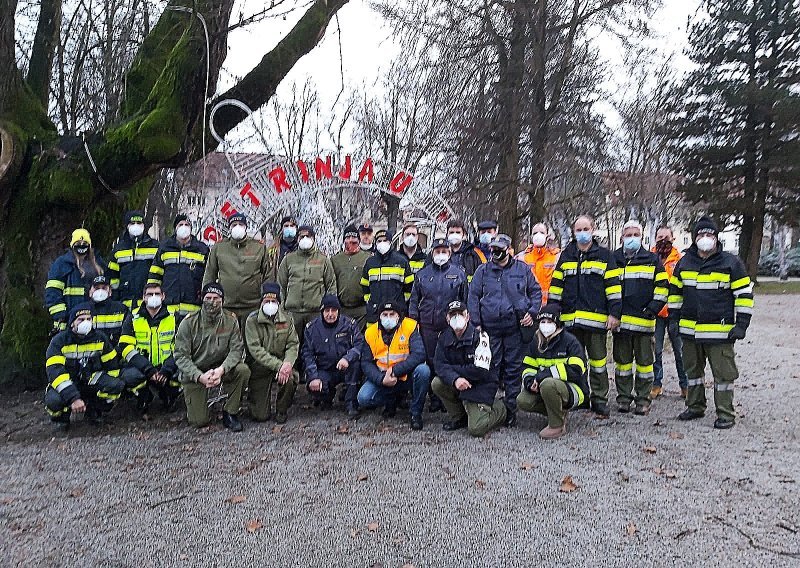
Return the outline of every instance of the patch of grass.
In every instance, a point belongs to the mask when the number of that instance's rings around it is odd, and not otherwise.
[[[764,294],[768,295],[785,294],[800,294],[800,281],[788,281],[786,282],[774,281],[762,282],[754,288],[755,295],[760,295]]]

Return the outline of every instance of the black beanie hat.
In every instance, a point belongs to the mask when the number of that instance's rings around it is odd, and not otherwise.
[[[332,308],[341,309],[341,306],[337,296],[333,294],[327,294],[323,296],[320,309],[323,310],[326,308]]]
[[[537,320],[545,319],[550,319],[554,321],[560,328],[561,324],[561,310],[558,304],[547,304],[541,308],[537,316]]]
[[[718,234],[719,230],[717,226],[711,218],[707,216],[703,216],[696,222],[693,228],[692,235],[693,233],[693,239],[696,239],[699,233],[710,233],[715,236]]]
[[[188,221],[188,216],[185,214],[181,213],[181,214],[176,215],[175,220],[174,218],[173,228],[177,228],[177,226],[180,222],[184,221]]]
[[[144,216],[142,211],[138,210],[130,210],[125,213],[123,217],[123,224],[126,226],[133,222],[144,223]]]
[[[281,220],[281,226],[287,223],[289,223],[293,224],[297,227],[297,222],[295,217],[291,215],[287,215],[289,216],[284,216]]]
[[[269,298],[280,302],[281,295],[281,291],[279,283],[267,281],[263,283],[261,287],[261,292],[262,298],[266,296],[274,296],[274,298]]]
[[[343,240],[349,238],[354,238],[359,239],[359,234],[358,230],[356,226],[351,224],[345,227],[343,234]]]
[[[92,306],[87,302],[79,304],[71,309],[68,315],[68,325],[71,326],[77,318],[82,315],[87,315],[92,316]]]
[[[309,225],[303,225],[299,227],[297,231],[298,239],[303,232],[307,233],[310,237],[315,237],[316,234],[313,228]]]
[[[223,288],[220,283],[216,282],[210,282],[203,286],[201,294],[201,298],[203,297],[208,293],[214,293],[220,295],[224,300],[224,292]]]

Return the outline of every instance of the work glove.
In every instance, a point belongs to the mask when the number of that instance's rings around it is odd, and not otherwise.
[[[746,338],[746,329],[736,326],[728,333],[728,339],[735,340],[740,340]]]
[[[642,311],[642,317],[646,319],[655,319],[656,315],[647,307],[645,307]]]

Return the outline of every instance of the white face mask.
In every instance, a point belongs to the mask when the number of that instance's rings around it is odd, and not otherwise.
[[[176,230],[176,238],[183,240],[189,237],[191,233],[191,228],[187,225],[180,225]]]
[[[442,254],[437,254],[433,255],[433,261],[436,265],[441,266],[442,266],[448,262],[451,256],[447,253],[440,253]]]
[[[418,241],[418,237],[414,235],[407,235],[406,237],[405,235],[403,242],[406,247],[411,248],[416,246]]]
[[[130,236],[135,238],[141,236],[144,232],[144,225],[139,223],[134,224],[130,224],[128,227],[128,231]]]
[[[382,241],[376,245],[376,250],[382,255],[387,253],[391,247],[391,243],[388,241]]]
[[[81,322],[76,326],[76,334],[85,336],[90,333],[93,327],[92,320],[85,320]]]
[[[546,241],[546,235],[542,233],[536,233],[532,236],[531,243],[536,247],[541,247],[545,245]]]
[[[162,300],[161,296],[148,296],[146,300],[146,304],[148,308],[155,309],[159,308],[162,304]]]
[[[539,325],[539,330],[544,337],[548,337],[552,336],[555,332],[557,328],[556,324],[552,322],[541,322]]]
[[[102,302],[108,299],[110,293],[104,289],[97,289],[92,294],[92,299],[96,302]]]
[[[449,325],[453,330],[458,331],[462,330],[466,327],[467,323],[466,316],[458,314],[451,317],[449,321]]]
[[[246,227],[241,225],[237,225],[230,229],[230,235],[232,239],[237,240],[242,240],[246,235]]]
[[[493,235],[487,232],[488,233],[483,233],[479,235],[479,240],[481,244],[487,245],[491,242]]]
[[[372,249],[372,244],[362,242],[362,243],[359,244],[360,248],[365,251],[371,251]]]
[[[278,304],[275,302],[268,302],[262,305],[262,311],[266,316],[271,317],[275,315],[278,311]]]
[[[313,247],[314,243],[314,239],[306,236],[299,239],[298,246],[301,250],[309,250]]]
[[[459,233],[452,233],[447,236],[448,241],[451,245],[456,246],[460,245],[463,241],[463,236]]]
[[[717,241],[714,237],[704,236],[697,239],[696,243],[699,250],[703,252],[710,252],[716,247]]]

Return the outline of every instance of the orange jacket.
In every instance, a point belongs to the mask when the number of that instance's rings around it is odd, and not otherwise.
[[[555,250],[544,247],[535,247],[531,245],[523,252],[516,257],[529,265],[534,276],[542,289],[542,297],[543,305],[547,303],[548,293],[555,268],[558,261],[560,250]]]
[[[676,265],[683,255],[678,249],[673,246],[669,256],[665,259],[661,259],[669,279],[671,279]],[[659,313],[658,316],[664,318],[668,317],[668,309],[666,304]],[[651,252],[656,252],[656,247],[651,248]]]

